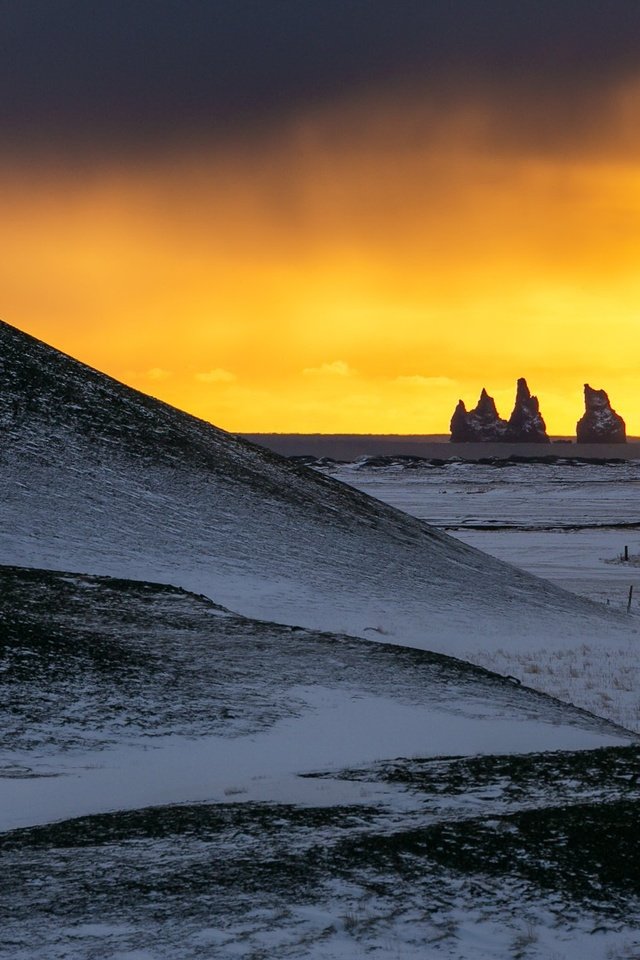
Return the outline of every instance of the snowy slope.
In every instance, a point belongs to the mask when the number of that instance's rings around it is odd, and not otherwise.
[[[183,591],[157,585],[8,567],[0,568],[0,637],[2,692],[0,735],[0,776],[9,771],[11,780],[0,781],[0,829],[150,804],[225,798],[228,789],[248,799],[331,800],[331,796],[292,781],[296,775],[395,757],[482,754],[590,748],[631,743],[637,739],[626,731],[461,661],[426,652],[249,620]]]
[[[637,510],[640,487],[640,464],[628,461],[586,461],[546,458],[542,460],[473,462],[377,457],[350,463],[315,463],[317,467],[396,507],[448,531],[466,543],[572,591],[625,612],[631,586],[633,590],[630,620],[636,619],[640,607],[640,524]],[[640,730],[640,664],[636,635],[602,643],[597,636],[588,633],[559,652],[556,644],[537,643],[527,650],[514,648],[510,644],[484,649],[473,641],[460,655],[502,673],[515,674],[540,689],[636,730]],[[624,545],[628,545],[629,559],[624,561]]]
[[[0,326],[0,500],[0,558],[1,562],[166,582],[197,592],[241,613],[262,619],[356,634],[448,652],[507,644],[525,649],[540,641],[561,647],[587,635],[603,642],[629,634],[629,621],[490,558],[417,521],[332,480],[247,443],[123,386],[4,324]]]
[[[499,960],[521,955],[534,958],[623,956],[633,946],[640,910],[637,869],[640,755],[637,739],[613,725],[463,662],[429,652],[249,620],[182,590],[154,584],[0,567],[0,824],[0,958],[57,960],[308,957],[434,957]]]

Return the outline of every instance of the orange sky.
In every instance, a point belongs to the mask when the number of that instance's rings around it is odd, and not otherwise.
[[[640,171],[627,142],[638,99],[632,89],[620,93],[603,150],[598,137],[580,148],[533,153],[525,145],[497,139],[482,108],[467,108],[428,122],[408,102],[354,100],[294,122],[271,143],[222,148],[202,147],[70,170],[61,166],[4,166],[0,178],[5,245],[0,262],[3,319],[133,386],[235,431],[445,433],[457,398],[474,404],[483,385],[495,396],[502,416],[510,414],[517,376],[526,375],[552,433],[573,433],[582,409],[582,383],[606,388],[632,434],[640,434],[640,397],[636,371],[640,345]]]

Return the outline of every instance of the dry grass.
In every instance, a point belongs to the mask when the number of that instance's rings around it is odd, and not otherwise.
[[[466,659],[499,673],[518,677],[527,685],[603,717],[636,732],[640,732],[640,643],[630,643],[626,645],[602,649],[586,644],[563,650],[511,651],[504,649],[493,651],[470,651],[465,655]]]

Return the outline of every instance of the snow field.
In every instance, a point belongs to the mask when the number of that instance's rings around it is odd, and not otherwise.
[[[462,657],[503,674],[512,674],[539,690],[608,718],[632,730],[640,731],[640,638],[637,627],[640,598],[640,522],[637,511],[640,488],[640,464],[634,461],[606,464],[579,463],[490,465],[455,461],[442,467],[390,465],[373,469],[364,463],[326,467],[336,477],[442,528],[468,544],[626,615],[629,587],[634,586],[627,641],[608,643],[585,628],[582,638],[565,646],[545,643],[543,631],[539,642],[524,650],[505,637],[505,642],[493,647],[476,639],[459,653]],[[625,544],[629,547],[630,562],[622,562]]]

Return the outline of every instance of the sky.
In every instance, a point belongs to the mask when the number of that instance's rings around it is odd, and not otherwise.
[[[235,432],[445,433],[458,398],[473,406],[483,385],[508,417],[518,376],[526,376],[552,434],[572,434],[583,407],[583,383],[606,389],[631,434],[640,434],[640,269],[640,2],[631,0],[170,0],[0,0],[0,318],[125,382]]]

